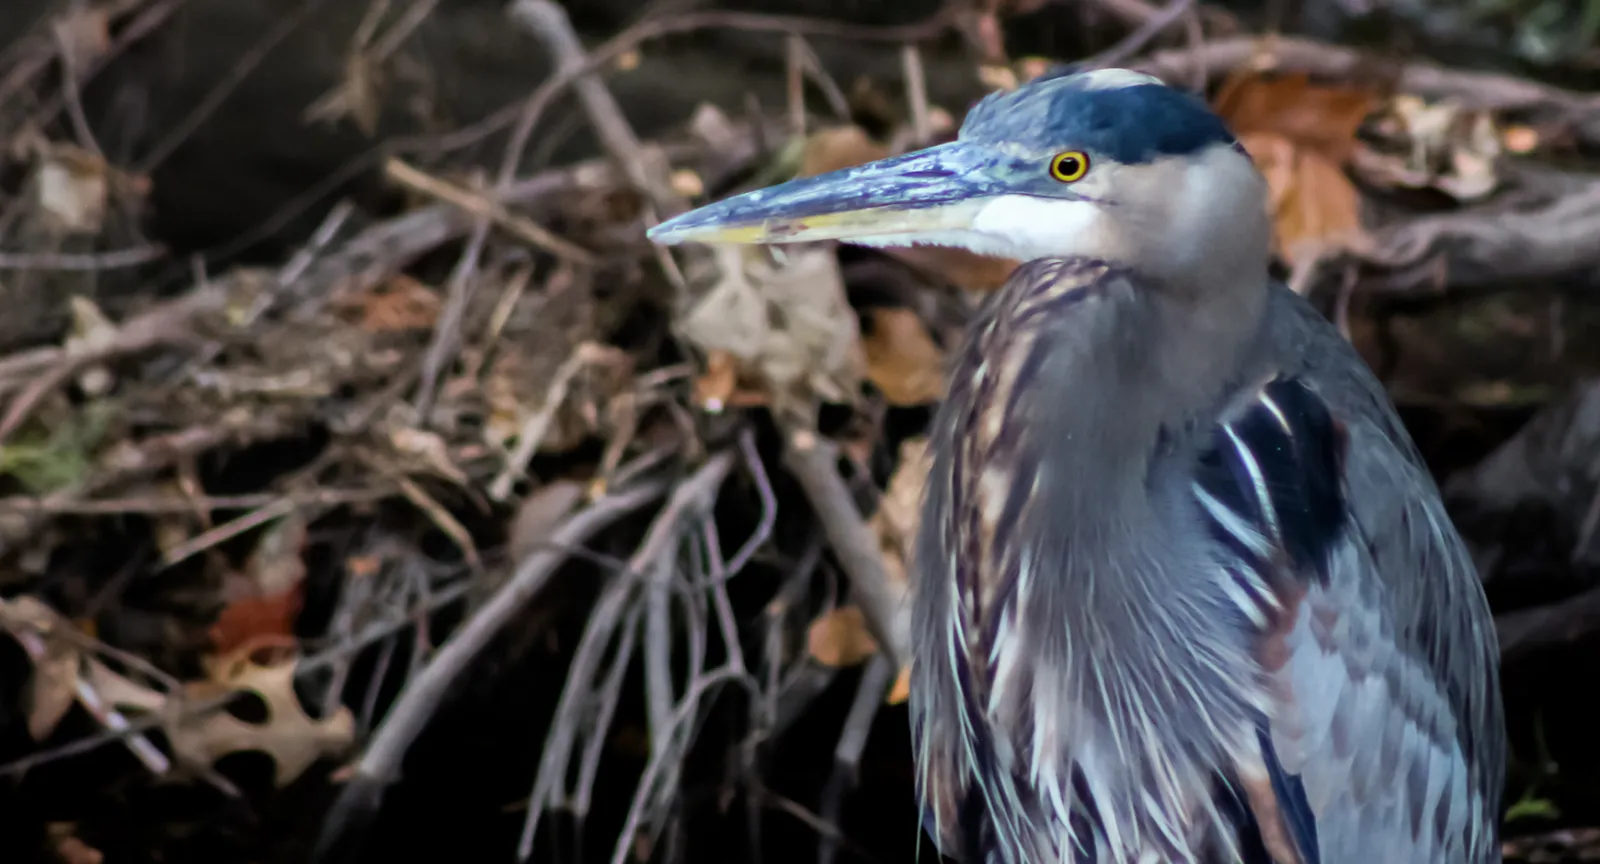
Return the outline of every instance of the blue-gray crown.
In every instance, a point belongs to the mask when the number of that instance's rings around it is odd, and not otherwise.
[[[1080,149],[1127,164],[1146,163],[1160,157],[1190,155],[1210,145],[1235,143],[1235,138],[1221,119],[1201,100],[1188,92],[1167,86],[1150,77],[1118,68],[1070,73],[1039,78],[1010,92],[990,94],[970,111],[960,133],[962,138],[984,143],[1015,143],[1033,150]]]

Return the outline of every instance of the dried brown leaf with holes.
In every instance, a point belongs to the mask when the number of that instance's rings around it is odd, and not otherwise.
[[[1305,75],[1273,76],[1243,71],[1230,78],[1217,97],[1215,109],[1229,123],[1266,178],[1269,187],[1277,253],[1291,263],[1307,248],[1331,242],[1358,241],[1361,236],[1358,193],[1342,169],[1357,145],[1356,133],[1376,103],[1375,95],[1363,90],[1312,85]]]
[[[871,310],[872,330],[863,340],[868,377],[892,405],[907,406],[923,405],[939,401],[944,396],[944,357],[918,316],[912,310],[901,308],[879,308]]]
[[[274,759],[276,785],[281,788],[294,781],[320,757],[341,755],[354,740],[354,718],[347,707],[342,706],[327,719],[314,719],[305,712],[293,687],[298,659],[291,655],[260,664],[243,649],[211,662],[212,679],[187,685],[185,695],[194,700],[207,700],[241,691],[254,693],[263,700],[268,714],[262,723],[246,723],[223,711],[183,722],[171,737],[174,750],[188,764],[210,766],[225,755],[256,750]]]

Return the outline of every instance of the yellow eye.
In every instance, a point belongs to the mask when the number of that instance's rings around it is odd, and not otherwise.
[[[1050,164],[1050,173],[1053,178],[1061,182],[1068,183],[1074,182],[1082,178],[1087,173],[1089,166],[1089,158],[1087,154],[1081,151],[1065,151],[1054,156]]]

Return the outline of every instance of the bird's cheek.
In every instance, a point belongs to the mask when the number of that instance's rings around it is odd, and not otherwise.
[[[1013,257],[1023,260],[1045,257],[1104,254],[1106,222],[1100,208],[1090,201],[1020,195],[1002,195],[994,198],[979,211],[974,218],[973,229],[985,235],[1007,238],[1017,248]]]

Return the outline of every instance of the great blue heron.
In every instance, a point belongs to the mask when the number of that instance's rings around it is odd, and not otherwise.
[[[979,102],[952,143],[723,200],[655,227],[655,241],[775,243],[833,239],[872,245],[945,244],[1026,261],[976,318],[932,427],[933,460],[916,552],[911,710],[924,822],[943,852],[972,862],[1277,862],[1281,864],[1479,864],[1499,861],[1498,824],[1505,748],[1495,631],[1477,575],[1425,467],[1380,384],[1340,334],[1305,301],[1268,276],[1271,231],[1263,178],[1224,123],[1196,97],[1124,69],[1051,76]]]

